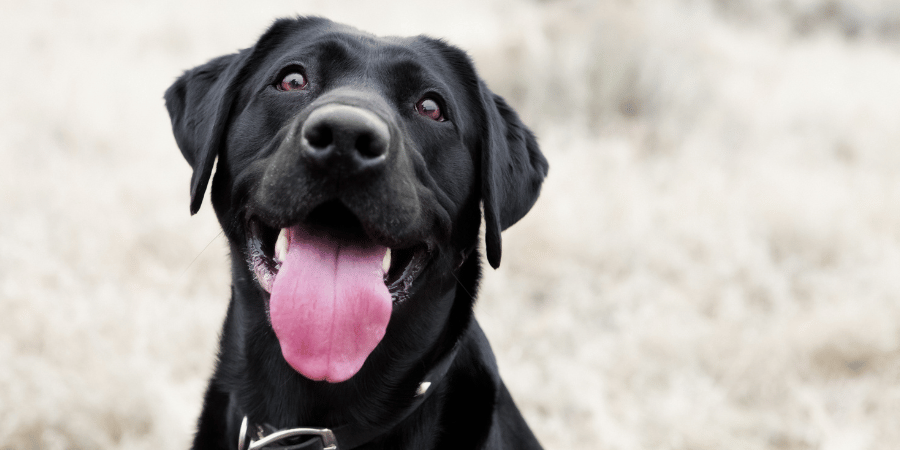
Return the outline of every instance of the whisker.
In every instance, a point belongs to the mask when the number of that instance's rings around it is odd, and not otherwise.
[[[192,260],[183,270],[179,275],[178,280],[181,280],[187,272],[195,262],[208,248],[213,242],[224,234],[224,231],[219,231],[206,245]]]

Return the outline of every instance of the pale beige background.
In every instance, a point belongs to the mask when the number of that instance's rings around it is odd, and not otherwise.
[[[495,346],[506,383],[547,449],[900,449],[900,5],[897,1],[755,0],[647,0],[594,2],[483,0],[433,2],[317,1],[264,2],[91,0],[54,2],[0,0],[0,449],[175,449],[188,447],[229,292],[226,247],[208,203],[195,218],[188,215],[188,169],[172,139],[161,94],[181,71],[247,45],[277,16],[317,13],[381,34],[429,33],[468,49],[491,86],[508,98],[537,133],[552,166],[543,194],[532,213],[505,234],[503,266],[487,272],[477,314]]]

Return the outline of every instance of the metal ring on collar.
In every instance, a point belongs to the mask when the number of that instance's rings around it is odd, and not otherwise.
[[[313,428],[298,428],[283,430],[276,432],[264,437],[257,441],[251,439],[246,449],[244,445],[247,434],[248,422],[247,416],[244,416],[239,435],[238,450],[257,450],[262,449],[266,446],[291,437],[307,435],[314,435],[322,438],[323,450],[338,450],[337,443],[333,433],[330,429],[324,428],[319,429]]]

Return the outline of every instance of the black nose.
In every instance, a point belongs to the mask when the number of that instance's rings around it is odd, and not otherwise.
[[[339,104],[324,105],[312,112],[302,126],[300,133],[302,139],[301,144],[303,155],[312,163],[351,174],[383,165],[390,145],[390,132],[386,123],[373,113],[363,108]]]

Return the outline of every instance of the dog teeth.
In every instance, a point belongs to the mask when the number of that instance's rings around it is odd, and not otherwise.
[[[281,229],[279,234],[275,245],[274,254],[276,262],[283,262],[288,249],[288,240],[286,230],[288,229]]]
[[[382,267],[383,271],[385,274],[389,271],[391,264],[391,250],[392,249],[388,248],[385,255],[382,263]]]

